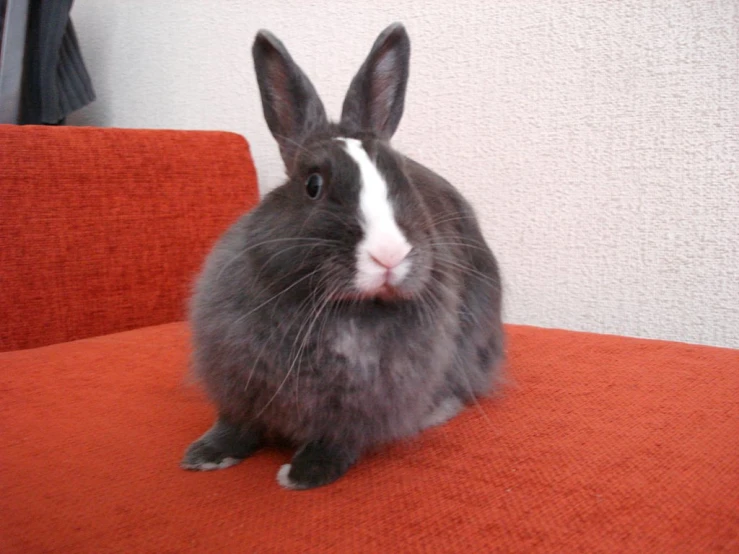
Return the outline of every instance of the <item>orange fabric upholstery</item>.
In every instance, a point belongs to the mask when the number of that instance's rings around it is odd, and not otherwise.
[[[254,171],[244,139],[228,133],[0,127],[0,351],[0,371],[0,554],[33,553],[370,552],[589,552],[739,552],[739,351],[516,326],[509,326],[509,384],[503,396],[474,405],[446,425],[367,456],[341,480],[326,488],[293,493],[278,488],[274,475],[291,453],[267,448],[235,468],[209,473],[188,473],[177,466],[185,447],[212,424],[213,410],[197,388],[186,382],[190,337],[181,317],[191,279],[213,241],[257,196]]]
[[[182,319],[192,278],[215,239],[236,216],[255,203],[258,195],[254,168],[245,139],[231,133],[44,127],[1,126],[0,131],[0,276],[0,351],[27,348]]]
[[[368,552],[674,553],[739,552],[739,351],[524,327],[509,327],[511,385],[502,397],[471,407],[449,423],[406,443],[393,445],[366,458],[334,485],[305,492],[282,491],[274,478],[290,453],[266,449],[238,466],[217,472],[193,473],[178,468],[184,448],[211,424],[212,410],[197,390],[185,383],[189,336],[184,324],[171,324],[36,349],[0,354],[0,437],[0,553],[194,552]]]

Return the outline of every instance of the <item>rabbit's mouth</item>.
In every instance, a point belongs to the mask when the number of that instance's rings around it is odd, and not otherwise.
[[[391,301],[406,298],[408,298],[408,295],[403,293],[401,290],[393,286],[386,282],[375,292],[373,296],[378,299],[385,301]]]
[[[336,301],[350,301],[355,302],[380,301],[384,303],[396,302],[398,301],[409,300],[414,296],[411,292],[402,288],[394,286],[386,282],[376,289],[369,291],[363,291],[341,292],[332,295],[332,299]]]

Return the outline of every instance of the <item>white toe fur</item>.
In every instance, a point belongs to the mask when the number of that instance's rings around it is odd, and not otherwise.
[[[458,398],[447,398],[438,405],[426,418],[423,423],[424,428],[436,426],[443,424],[459,413],[463,407],[463,403]]]
[[[279,470],[276,477],[278,483],[284,488],[291,490],[295,490],[300,487],[288,477],[289,473],[291,469],[291,464],[283,464]]]
[[[210,462],[205,462],[198,464],[181,464],[186,469],[204,471],[210,471],[227,468],[235,465],[242,461],[240,458],[226,457],[218,463]]]

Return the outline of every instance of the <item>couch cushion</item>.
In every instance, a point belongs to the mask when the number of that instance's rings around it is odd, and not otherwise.
[[[0,351],[28,348],[183,319],[190,284],[212,244],[231,222],[256,202],[258,194],[254,168],[245,139],[233,133],[192,131],[146,130],[0,125],[0,307]]]
[[[367,457],[334,485],[301,493],[279,489],[274,475],[290,453],[268,449],[232,469],[208,473],[185,472],[177,466],[184,448],[211,424],[212,410],[197,389],[186,382],[188,332],[183,324],[171,324],[31,350],[0,354],[0,414],[2,425],[0,517],[0,552],[13,552],[379,552],[686,552],[737,551],[739,491],[739,351],[522,327],[509,327],[511,383],[503,397],[471,407],[445,426]]]

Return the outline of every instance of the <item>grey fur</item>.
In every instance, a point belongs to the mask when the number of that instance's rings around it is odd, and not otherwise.
[[[297,490],[327,484],[340,477],[363,452],[384,443],[415,435],[426,426],[441,421],[439,411],[453,413],[448,407],[490,392],[504,356],[500,280],[496,261],[482,236],[472,208],[452,185],[430,170],[394,151],[378,131],[326,123],[312,126],[308,134],[300,122],[282,125],[295,145],[288,167],[289,181],[266,195],[260,204],[231,227],[212,250],[198,281],[191,306],[195,370],[219,411],[219,422],[188,449],[183,465],[191,469],[210,468],[228,458],[241,459],[266,441],[277,440],[299,448],[288,474],[279,479]],[[386,181],[398,224],[412,246],[411,271],[391,298],[364,298],[353,286],[356,243],[363,237],[358,218],[358,168],[335,137],[359,138]],[[405,29],[397,24],[382,33],[368,59],[378,50],[402,49],[390,55],[399,60],[407,50]],[[310,200],[303,190],[307,176],[318,171],[325,183],[320,198]],[[302,74],[281,45],[272,63],[282,64],[284,74]],[[366,61],[346,96],[374,101],[356,88],[367,84],[362,71],[374,71]],[[275,88],[277,97],[288,98],[254,57],[260,85]],[[301,105],[320,103],[312,86],[300,87]],[[351,114],[352,102],[346,104],[342,121],[362,121],[360,114]],[[404,95],[407,64],[396,77],[403,81],[393,94]]]

